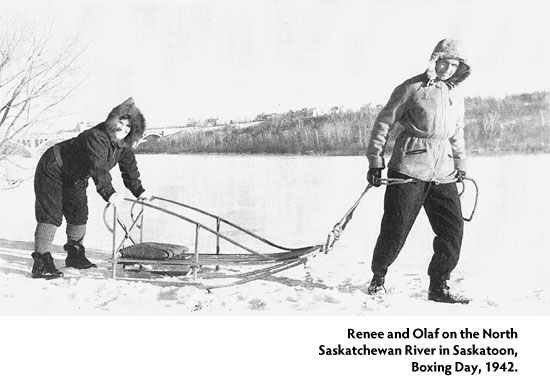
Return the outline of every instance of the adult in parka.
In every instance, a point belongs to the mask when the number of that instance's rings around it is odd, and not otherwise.
[[[116,206],[122,202],[123,196],[115,191],[112,185],[112,178],[109,171],[118,164],[124,184],[137,199],[151,200],[142,186],[133,148],[141,138],[145,129],[145,119],[134,103],[131,97],[110,112],[106,120],[92,128],[85,130],[77,136],[54,145],[45,152],[38,162],[34,179],[36,227],[33,259],[32,277],[50,279],[61,277],[63,273],[56,268],[51,253],[52,243],[57,229],[65,216],[67,241],[64,246],[67,256],[65,262],[66,266],[81,269],[96,267],[86,256],[83,244],[88,216],[88,208],[86,191],[89,177],[93,179],[98,193],[105,201]]]
[[[374,294],[383,289],[388,268],[397,257],[421,208],[424,207],[435,236],[433,243],[434,252],[428,270],[430,280],[428,299],[438,302],[451,303],[469,303],[468,299],[451,293],[447,284],[451,273],[458,263],[463,235],[463,221],[460,201],[455,181],[466,177],[466,158],[463,129],[464,125],[464,101],[458,86],[470,75],[470,66],[466,59],[460,42],[450,39],[444,39],[437,44],[431,56],[428,69],[423,73],[405,81],[394,90],[388,102],[378,115],[373,126],[367,148],[368,168],[367,181],[374,186],[381,186],[381,172],[385,168],[384,153],[389,132],[398,122],[402,129],[397,137],[388,168],[387,178],[415,179],[414,183],[388,185],[385,192],[384,209],[380,233],[374,250],[371,269],[374,274],[367,292]]]

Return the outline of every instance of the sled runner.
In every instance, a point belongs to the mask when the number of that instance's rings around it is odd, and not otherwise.
[[[129,199],[124,199],[133,203],[130,210],[129,221],[124,222],[117,208],[107,205],[104,211],[104,221],[107,228],[112,234],[112,278],[157,282],[166,285],[189,285],[209,289],[237,285],[264,278],[305,263],[322,250],[322,244],[296,248],[289,248],[276,244],[221,217],[189,205],[164,198],[154,197],[153,201],[148,203]],[[181,221],[194,229],[193,249],[183,245],[144,241],[144,219],[145,211],[154,210],[170,217],[170,226],[178,229]],[[202,231],[214,237],[215,248],[210,252],[202,252]],[[239,252],[221,253],[221,242]],[[208,226],[206,222],[197,221],[197,217],[204,218],[216,226]],[[243,238],[251,241],[253,248],[243,242]],[[270,248],[271,253],[259,253]],[[229,227],[230,234],[224,232]],[[108,214],[112,211],[111,220]]]

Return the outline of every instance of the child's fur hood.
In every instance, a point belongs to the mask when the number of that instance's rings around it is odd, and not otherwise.
[[[112,142],[119,145],[119,147],[132,147],[136,146],[143,135],[146,127],[146,123],[144,117],[140,111],[135,105],[132,96],[121,104],[112,109],[105,122],[105,130],[108,134]],[[131,129],[128,135],[124,139],[120,140],[116,139],[116,126],[122,116],[128,116],[130,121]]]
[[[469,76],[471,72],[471,68],[466,58],[462,44],[458,41],[453,39],[442,39],[436,46],[431,56],[428,68],[426,71],[427,76],[430,81],[435,80],[437,76],[435,68],[438,60],[442,58],[450,58],[459,60],[459,66],[456,72],[449,80],[445,81],[451,88],[457,86]]]

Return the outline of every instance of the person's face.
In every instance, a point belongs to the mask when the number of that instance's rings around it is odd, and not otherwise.
[[[459,60],[455,59],[447,58],[441,58],[436,63],[436,73],[438,78],[443,81],[447,80],[455,74],[458,68],[459,64]]]
[[[116,130],[115,134],[117,139],[120,140],[124,139],[129,133],[131,129],[130,122],[130,120],[122,117],[116,125]]]

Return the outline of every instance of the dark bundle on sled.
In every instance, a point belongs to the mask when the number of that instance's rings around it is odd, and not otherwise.
[[[120,254],[121,258],[130,258],[146,260],[162,260],[174,258],[186,258],[186,254],[189,250],[187,247],[173,244],[153,242],[141,242],[121,249]]]

